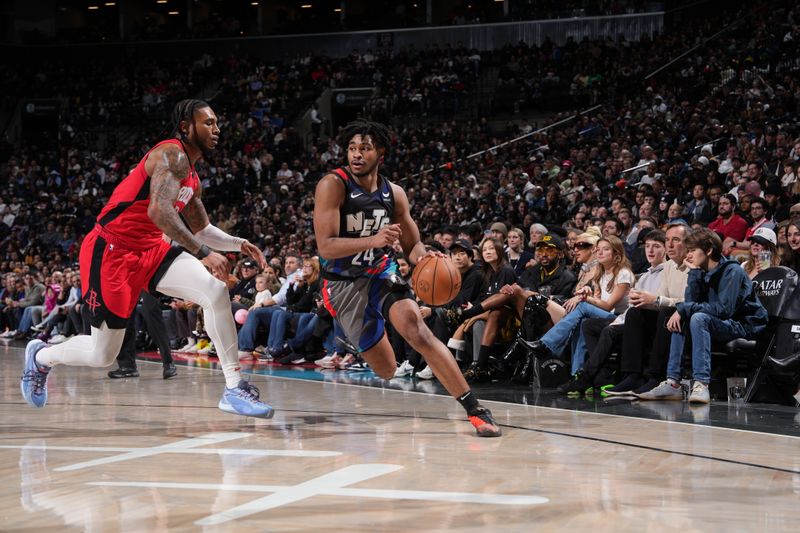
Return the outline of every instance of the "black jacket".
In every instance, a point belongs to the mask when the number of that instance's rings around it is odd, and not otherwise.
[[[511,266],[506,263],[500,270],[492,273],[487,280],[484,277],[484,283],[485,289],[483,293],[479,298],[479,302],[499,292],[500,289],[505,285],[511,285],[517,282],[517,278],[516,274]]]
[[[299,286],[295,283],[290,284],[287,291],[286,298],[286,309],[293,312],[304,313],[312,312],[316,307],[316,301],[319,297],[320,289],[320,281],[318,280],[310,284],[303,284]]]
[[[549,274],[544,273],[540,264],[536,264],[534,267],[527,269],[520,277],[519,284],[528,289],[539,293],[542,287],[549,287],[550,291],[549,295],[556,296],[563,296],[567,297],[571,296],[577,281],[577,279],[573,273],[561,265],[553,272]]]
[[[255,275],[249,279],[244,279],[238,282],[229,292],[231,299],[235,296],[240,296],[240,303],[249,307],[254,304],[255,296],[257,292],[255,286]]]
[[[476,303],[481,296],[484,290],[481,268],[477,265],[473,264],[466,272],[462,274],[461,281],[461,288],[455,298],[444,307],[452,308],[456,308],[460,307],[468,302],[472,303]]]

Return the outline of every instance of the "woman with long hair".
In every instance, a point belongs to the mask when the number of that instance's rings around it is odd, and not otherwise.
[[[777,243],[777,236],[773,230],[766,228],[759,228],[750,238],[751,243],[749,255],[742,267],[751,279],[755,278],[764,268],[759,258],[759,254],[763,252],[770,252],[770,258],[769,267],[777,266],[781,264],[780,256],[778,252]]]
[[[800,222],[795,222],[793,221],[787,226],[786,231],[787,242],[784,249],[783,264],[799,273],[800,273]]]
[[[523,231],[518,228],[513,228],[508,232],[507,241],[506,258],[518,277],[523,273],[529,261],[533,259],[534,255],[530,252],[524,249],[525,236]]]
[[[534,351],[541,360],[561,355],[570,342],[572,346],[572,375],[576,374],[583,364],[586,356],[586,347],[580,327],[582,321],[587,318],[613,318],[625,310],[628,304],[628,292],[633,287],[635,279],[624,251],[623,241],[613,235],[598,240],[596,247],[596,255],[598,267],[591,282],[576,291],[576,297],[581,301],[572,309],[533,345]]]
[[[297,331],[301,330],[315,315],[321,284],[319,259],[315,256],[303,261],[301,273],[296,277],[295,282],[289,285],[286,295],[286,308],[275,311],[272,315],[270,325],[267,352],[274,357],[284,355],[287,326],[292,323]]]
[[[473,310],[471,305],[463,314],[464,321],[455,331],[448,345],[457,350],[464,350],[466,343],[463,339],[466,333],[472,329],[473,337],[473,363],[464,375],[467,380],[473,382],[481,381],[488,377],[487,369],[491,348],[496,338],[504,319],[508,318],[508,313],[502,309],[484,310],[479,303],[498,293],[502,287],[516,283],[517,277],[513,269],[507,262],[503,253],[503,243],[497,239],[489,237],[483,240],[479,246],[483,268],[483,284],[485,291],[476,304]],[[473,328],[478,322],[481,326]]]

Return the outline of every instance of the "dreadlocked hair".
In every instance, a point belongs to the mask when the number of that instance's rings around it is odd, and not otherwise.
[[[172,113],[172,119],[173,129],[171,135],[176,137],[180,132],[182,138],[183,136],[180,130],[180,125],[182,121],[192,122],[196,110],[206,107],[210,107],[208,103],[202,100],[196,99],[185,99],[178,102],[175,106]]]
[[[339,145],[343,147],[347,147],[354,136],[359,135],[363,137],[369,136],[376,148],[383,149],[385,153],[389,148],[392,142],[392,133],[386,126],[380,123],[366,120],[356,120],[346,125],[340,133],[339,141]]]

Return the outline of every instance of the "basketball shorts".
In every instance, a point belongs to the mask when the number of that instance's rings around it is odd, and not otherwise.
[[[91,325],[99,328],[104,321],[110,329],[124,329],[135,308],[142,290],[154,292],[158,283],[175,258],[183,252],[183,248],[173,247],[165,241],[160,241],[158,245],[142,250],[129,250],[114,244],[110,244],[97,228],[88,233],[82,244],[79,260],[82,289],[84,304],[89,312]]]
[[[339,325],[348,341],[362,352],[369,350],[381,340],[385,331],[385,319],[391,306],[396,302],[405,299],[412,299],[413,297],[407,285],[392,285],[387,279],[376,277],[364,277],[351,280],[324,280],[322,289],[323,299],[326,308]]]

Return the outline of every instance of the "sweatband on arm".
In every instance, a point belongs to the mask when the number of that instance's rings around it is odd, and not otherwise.
[[[232,236],[221,230],[212,224],[210,224],[195,234],[195,237],[214,250],[236,252],[241,251],[241,246],[245,239]]]

